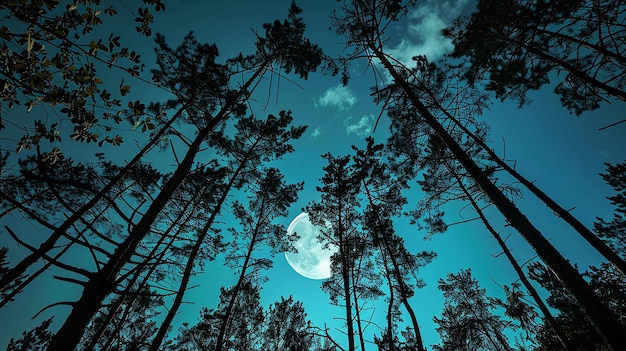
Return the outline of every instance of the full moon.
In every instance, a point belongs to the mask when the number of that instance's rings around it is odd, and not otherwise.
[[[299,253],[285,252],[285,256],[288,263],[296,272],[305,277],[311,279],[325,279],[331,277],[331,262],[330,258],[337,250],[336,246],[331,245],[328,249],[324,249],[317,237],[321,234],[320,228],[312,224],[307,213],[301,213],[292,221],[287,230],[288,236],[295,232],[300,238],[293,244]]]

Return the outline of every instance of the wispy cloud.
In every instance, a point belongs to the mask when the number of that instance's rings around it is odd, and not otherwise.
[[[344,111],[349,109],[357,102],[357,98],[355,94],[346,86],[340,84],[335,87],[332,87],[325,91],[323,95],[319,98],[318,102],[319,106],[325,107],[329,106],[333,106],[338,108],[339,110]]]
[[[317,139],[320,135],[321,134],[320,127],[316,127],[310,135],[310,138],[317,140]]]
[[[407,35],[395,46],[387,49],[387,52],[405,65],[412,66],[412,57],[420,55],[425,55],[431,61],[437,60],[446,54],[451,52],[453,48],[451,41],[441,35],[441,30],[450,25],[468,6],[470,0],[448,0],[444,1],[436,0],[429,0],[410,14],[410,22]]]
[[[358,122],[351,124],[351,118],[349,118],[344,122],[346,129],[348,135],[353,134],[363,137],[372,132],[374,117],[373,115],[363,115]]]

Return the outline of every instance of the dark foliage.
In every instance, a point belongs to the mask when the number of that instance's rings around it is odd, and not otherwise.
[[[597,220],[594,224],[594,228],[598,235],[610,245],[614,250],[626,260],[626,163],[615,164],[617,165],[606,164],[607,168],[606,172],[600,175],[606,183],[613,188],[616,194],[608,197],[608,199],[615,207],[615,211],[610,221],[607,221],[601,218],[597,218]]]
[[[445,30],[444,34],[451,38],[455,46],[453,57],[467,57],[468,63],[466,78],[472,85],[486,80],[484,87],[495,92],[496,96],[501,99],[512,98],[524,105],[527,101],[527,95],[529,91],[538,89],[556,79],[555,93],[560,96],[562,104],[571,112],[579,115],[583,112],[599,108],[601,102],[613,99],[626,100],[626,78],[623,68],[626,61],[622,54],[625,45],[624,16],[625,9],[621,0],[577,0],[541,1],[531,2],[512,0],[503,1],[481,0],[477,6],[477,11],[467,18],[459,18],[452,27]]]

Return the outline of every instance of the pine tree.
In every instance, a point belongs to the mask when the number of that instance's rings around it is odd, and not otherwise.
[[[497,300],[486,297],[485,290],[480,288],[477,281],[472,277],[471,270],[462,270],[457,274],[449,273],[445,280],[439,279],[439,289],[443,292],[445,300],[441,317],[434,317],[434,321],[439,325],[437,329],[442,339],[442,344],[433,346],[435,350],[512,350],[504,333],[505,329],[509,327],[508,323],[492,312],[498,305]]]
[[[605,341],[594,329],[586,315],[582,313],[577,302],[569,292],[562,287],[555,276],[544,266],[536,262],[528,266],[529,277],[537,282],[551,294],[547,299],[548,305],[559,312],[554,318],[560,324],[570,340],[579,350],[603,349],[607,348]],[[612,309],[618,316],[620,325],[626,325],[626,287],[619,273],[609,265],[605,263],[597,267],[590,267],[585,275],[596,292]],[[539,331],[537,337],[538,345],[537,350],[559,350],[563,349],[559,342],[549,330],[546,323]]]
[[[455,47],[453,57],[468,57],[467,79],[472,83],[487,80],[485,87],[495,92],[497,97],[503,99],[511,97],[525,103],[528,91],[535,90],[548,83],[559,73],[562,78],[555,88],[555,92],[560,95],[562,104],[572,112],[579,115],[585,111],[597,109],[602,101],[611,101],[607,98],[626,100],[625,77],[622,68],[626,61],[621,53],[624,49],[623,13],[625,9],[622,2],[612,0],[596,1],[580,0],[572,1],[528,2],[512,0],[504,1],[483,0],[478,2],[477,11],[468,18],[461,17],[453,27],[443,32],[453,39]]]
[[[365,195],[364,227],[370,237],[379,257],[377,264],[384,273],[389,287],[387,325],[385,333],[380,340],[387,340],[387,349],[392,350],[400,341],[397,325],[400,313],[398,305],[402,304],[410,317],[412,329],[407,327],[403,334],[406,338],[404,347],[413,347],[419,351],[425,350],[416,314],[409,300],[414,295],[414,289],[424,287],[424,282],[417,278],[418,269],[427,264],[437,255],[433,252],[422,252],[415,254],[409,253],[402,238],[397,235],[393,227],[392,216],[398,216],[407,200],[401,195],[401,190],[406,184],[395,176],[383,161],[382,154],[384,150],[382,144],[375,145],[373,138],[367,138],[367,146],[363,151],[353,147],[356,154],[352,157],[361,182],[362,191]]]
[[[348,350],[353,351],[357,348],[355,338],[359,336],[359,340],[363,345],[362,322],[360,315],[364,302],[381,294],[377,286],[371,280],[376,278],[372,271],[372,247],[369,241],[360,228],[361,216],[359,212],[360,202],[359,198],[360,180],[350,162],[350,156],[336,157],[328,153],[323,156],[329,163],[324,168],[324,175],[321,180],[322,186],[316,187],[322,199],[318,202],[310,203],[305,210],[309,215],[312,223],[326,229],[322,229],[320,240],[324,245],[334,245],[338,250],[331,258],[331,266],[332,276],[322,283],[322,289],[328,293],[332,303],[344,307],[345,313],[346,336],[348,340]]]
[[[268,248],[272,254],[281,251],[287,244],[284,237],[285,227],[272,223],[275,218],[286,216],[288,207],[297,200],[297,193],[302,189],[302,184],[286,184],[281,173],[275,168],[264,169],[258,180],[251,182],[250,188],[256,193],[247,207],[236,201],[233,205],[233,210],[241,225],[241,229],[232,229],[234,239],[226,258],[227,265],[238,272],[237,284],[232,288],[230,300],[226,308],[219,330],[215,351],[224,349],[227,326],[231,318],[238,318],[233,313],[233,307],[241,292],[242,285],[247,282],[261,285],[263,281],[261,277],[262,271],[271,268],[272,263],[267,257],[258,257],[257,252],[264,248]]]

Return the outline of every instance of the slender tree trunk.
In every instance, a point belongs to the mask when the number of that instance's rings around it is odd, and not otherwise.
[[[349,273],[347,272],[348,268],[342,268],[342,274],[344,282],[343,282],[346,306],[345,305],[346,315],[347,332],[348,340],[348,351],[355,351],[354,328],[353,329],[352,312],[351,295],[350,290]],[[346,261],[344,258],[344,262]]]
[[[114,177],[94,196],[63,222],[40,246],[37,251],[32,253],[24,258],[5,274],[0,279],[0,292],[9,284],[20,276],[33,264],[40,258],[54,248],[57,242],[72,226],[77,221],[81,219],[83,215],[99,201],[103,199],[106,195],[137,163],[160,139],[160,138],[180,116],[187,106],[182,106],[176,113],[150,140],[120,172]],[[37,275],[42,272],[38,271]]]
[[[355,351],[354,331],[352,317],[351,289],[350,280],[349,265],[350,263],[348,258],[349,250],[347,250],[347,238],[344,237],[344,229],[341,212],[343,211],[340,199],[339,206],[339,221],[338,225],[340,242],[339,243],[339,251],[342,263],[342,275],[345,301],[346,321],[348,341],[348,351]]]
[[[253,252],[256,241],[257,231],[255,231],[252,238],[247,251],[245,260],[236,285],[233,290],[232,294],[223,319],[221,323],[218,338],[217,338],[215,351],[221,351],[225,344],[226,331],[228,323],[231,320],[232,310],[237,299],[240,290],[244,282],[245,277],[247,268]]]
[[[454,173],[456,179],[463,192],[467,198],[485,226],[496,240],[527,290],[531,295],[544,316],[546,320],[553,330],[563,346],[568,351],[574,351],[575,349],[569,340],[559,324],[554,318],[548,308],[538,294],[534,287],[528,279],[506,244],[499,234],[493,227],[486,217],[483,212],[462,182],[458,175]],[[452,173],[454,171],[449,167],[448,167]]]
[[[207,221],[204,226],[200,231],[198,237],[194,246],[188,257],[187,263],[184,270],[180,285],[173,302],[167,314],[162,322],[156,335],[151,343],[149,350],[152,351],[157,351],[162,343],[176,314],[183,300],[184,295],[187,290],[188,284],[191,278],[196,259],[207,235],[217,215],[220,211],[221,203],[225,200],[226,196],[224,195],[217,206],[217,208],[211,213],[211,217]]]
[[[527,188],[539,199],[559,217],[567,223],[575,230],[593,247],[621,272],[626,277],[626,262],[602,240],[575,217],[535,185],[510,166],[491,149],[484,141],[471,131],[445,109],[429,91],[424,91],[429,94],[437,106],[438,109],[467,135],[475,141],[490,157],[497,165],[501,167]]]
[[[612,312],[599,299],[579,273],[521,212],[487,176],[430,112],[411,88],[409,84],[399,73],[383,52],[371,42],[368,46],[394,79],[396,84],[402,89],[417,111],[444,143],[469,174],[473,178],[508,221],[524,238],[537,253],[557,275],[576,298],[595,327],[609,346],[615,351],[626,345],[626,330]]]
[[[383,250],[383,259],[385,271],[389,288],[389,297],[387,317],[387,324],[388,334],[387,332],[388,340],[388,351],[394,351],[394,346],[393,323],[393,316],[392,318],[393,310],[393,306],[395,302],[395,295],[394,288],[391,276],[392,276],[387,263],[387,256]]]
[[[360,313],[359,299],[358,298],[357,291],[355,288],[357,285],[356,278],[359,274],[352,269],[351,278],[352,276],[352,284],[353,300],[355,315],[361,350],[365,350],[365,344],[362,325],[362,321]]]

